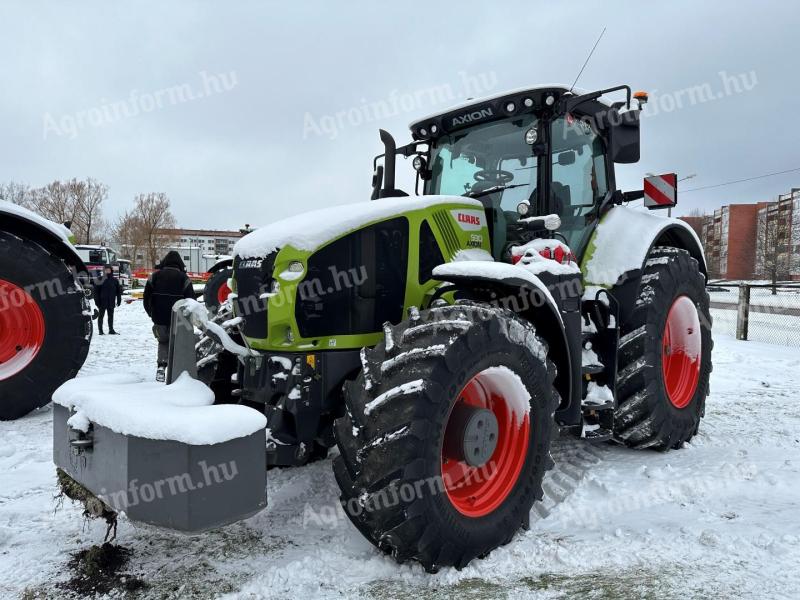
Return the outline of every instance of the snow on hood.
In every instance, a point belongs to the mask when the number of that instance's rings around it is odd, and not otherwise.
[[[696,241],[699,249],[703,247],[694,230],[686,223],[679,219],[660,216],[644,209],[636,209],[625,206],[616,206],[611,209],[598,226],[596,232],[594,253],[586,265],[586,282],[601,286],[611,286],[616,284],[620,276],[629,271],[641,268],[653,243],[661,232],[670,226],[676,225],[688,231]]]
[[[69,419],[70,426],[84,431],[90,422],[106,427],[120,434],[158,440],[172,440],[191,445],[208,445],[221,443],[250,435],[266,427],[266,417],[254,409],[239,405],[213,405],[214,393],[204,384],[184,373],[170,385],[148,381],[136,374],[107,374],[75,378],[66,382],[53,393],[53,403],[78,411]]]
[[[71,233],[64,225],[53,222],[28,209],[7,201],[0,200],[0,214],[6,213],[15,215],[32,222],[49,231],[67,243],[71,245],[70,239]]]
[[[255,258],[262,257],[288,244],[301,251],[311,251],[329,241],[363,225],[410,211],[428,208],[432,206],[455,203],[482,209],[482,204],[476,200],[459,196],[430,196],[386,198],[374,201],[335,206],[296,215],[276,222],[250,233],[237,242],[234,247],[234,255],[243,258]]]

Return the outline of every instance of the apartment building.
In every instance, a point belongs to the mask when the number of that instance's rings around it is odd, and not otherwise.
[[[779,196],[777,201],[766,204],[760,207],[757,213],[755,267],[755,277],[766,279],[791,280],[800,280],[800,189],[794,187],[791,192]]]
[[[704,216],[700,238],[703,240],[709,274],[711,278],[728,279],[750,279],[754,278],[757,235],[757,226],[758,210],[769,203],[757,203],[755,204],[735,204],[727,205],[715,210],[713,214]]]

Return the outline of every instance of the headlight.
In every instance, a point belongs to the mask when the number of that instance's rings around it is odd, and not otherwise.
[[[530,205],[526,202],[521,202],[517,207],[517,211],[520,216],[524,216],[527,215],[530,209]]]

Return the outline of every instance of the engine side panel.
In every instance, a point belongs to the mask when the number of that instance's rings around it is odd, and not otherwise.
[[[364,224],[330,240],[311,251],[299,249],[288,244],[269,256],[269,273],[262,272],[262,259],[236,257],[234,269],[234,303],[238,317],[243,316],[248,324],[245,333],[247,343],[254,349],[292,352],[355,349],[375,344],[383,338],[382,322],[396,322],[404,318],[407,307],[423,305],[440,282],[432,277],[433,268],[439,263],[468,258],[470,250],[486,253],[490,250],[489,232],[484,212],[477,203],[466,198],[462,201],[442,202],[414,209],[415,204],[410,202],[410,209]],[[267,322],[258,327],[257,319]]]

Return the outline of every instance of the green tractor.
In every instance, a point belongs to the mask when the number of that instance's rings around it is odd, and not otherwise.
[[[654,208],[675,204],[675,176],[650,177],[641,191],[623,192],[616,187],[614,165],[639,160],[639,115],[644,96],[625,86],[581,94],[559,85],[519,90],[470,103],[411,123],[412,142],[399,148],[387,132],[381,131],[384,152],[375,159],[372,202],[323,209],[286,219],[246,235],[235,247],[230,299],[233,315],[221,309],[211,323],[200,305],[183,304],[198,320],[189,328],[174,325],[169,380],[185,386],[185,370],[212,385],[218,402],[254,407],[266,422],[266,466],[297,466],[323,457],[336,445],[333,466],[344,510],[357,529],[378,548],[401,561],[416,560],[431,572],[448,565],[460,568],[506,543],[528,523],[533,503],[541,499],[543,474],[551,467],[550,442],[562,433],[596,443],[614,441],[633,448],[676,449],[696,434],[708,391],[712,344],[705,264],[700,243],[687,224],[623,204],[641,199]],[[91,489],[110,488],[119,468],[99,451],[105,440],[121,438],[99,429],[93,466],[69,472]],[[192,493],[198,525],[231,521],[231,515],[212,514],[205,487]],[[412,196],[395,187],[397,157],[412,159],[418,193]],[[165,442],[152,442],[157,460],[146,464],[128,447],[129,472],[145,473],[164,463]],[[263,432],[248,455],[231,441],[229,455],[243,468],[263,459]],[[148,522],[179,522],[149,506],[136,508]],[[66,443],[56,442],[58,465],[70,469]],[[240,476],[226,498],[242,499],[245,484]],[[216,443],[204,456],[224,456],[229,447]],[[626,100],[608,104],[604,95],[624,91]],[[83,448],[93,445],[87,434],[69,442]],[[55,432],[64,439],[65,409]],[[193,332],[199,324],[207,335],[197,343]]]
[[[507,542],[527,523],[532,504],[542,497],[542,477],[551,464],[550,441],[564,431],[592,442],[613,440],[633,448],[676,449],[696,434],[708,391],[712,343],[704,257],[698,238],[685,223],[622,205],[646,194],[616,189],[614,164],[639,161],[639,118],[643,92],[632,100],[629,86],[579,94],[560,86],[520,90],[473,102],[411,123],[413,142],[399,148],[385,130],[380,133],[386,151],[375,160],[372,202],[316,211],[279,222],[248,235],[234,248],[233,306],[245,344],[258,353],[238,360],[233,397],[267,413],[269,465],[298,465],[325,455],[335,443],[340,454],[332,461],[343,505],[352,522],[373,544],[400,560],[417,560],[430,570],[449,565],[459,567]],[[418,194],[411,196],[395,187],[396,157],[413,158]],[[674,205],[674,177],[645,183],[658,188],[652,208]],[[627,100],[609,105],[601,97],[622,90]]]

